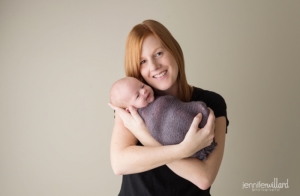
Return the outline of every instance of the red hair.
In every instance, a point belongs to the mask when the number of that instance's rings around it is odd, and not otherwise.
[[[126,44],[125,59],[125,70],[126,76],[134,77],[140,80],[145,83],[146,83],[142,76],[140,72],[140,64],[141,50],[143,42],[146,37],[151,34],[155,36],[162,44],[173,56],[178,66],[178,74],[177,78],[178,88],[178,98],[182,101],[186,102],[190,101],[192,92],[192,88],[187,82],[185,71],[184,56],[181,47],[172,35],[165,26],[158,22],[153,20],[146,20],[141,23],[133,27],[133,28],[130,32],[127,38]]]

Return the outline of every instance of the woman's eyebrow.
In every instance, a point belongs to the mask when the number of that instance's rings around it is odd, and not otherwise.
[[[165,47],[161,46],[157,48],[153,51],[161,50],[165,49],[163,48]]]
[[[158,50],[162,50],[166,49],[162,46],[158,46],[160,47],[156,47],[152,52],[152,53],[156,53]],[[141,55],[140,59],[143,60],[144,57]]]

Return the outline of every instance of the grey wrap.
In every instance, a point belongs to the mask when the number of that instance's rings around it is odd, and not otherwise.
[[[159,142],[163,145],[168,145],[177,144],[181,142],[184,138],[186,134],[189,129],[194,117],[199,113],[202,113],[202,120],[199,125],[199,129],[200,128],[204,127],[207,121],[209,115],[209,111],[205,103],[199,101],[195,102],[182,102],[177,98],[171,95],[167,95],[158,97],[151,103],[146,107],[138,109],[138,112],[143,119],[151,135]],[[216,145],[214,140],[211,145],[206,147],[195,153],[192,157],[196,157],[201,160],[205,160],[208,155],[213,151]]]

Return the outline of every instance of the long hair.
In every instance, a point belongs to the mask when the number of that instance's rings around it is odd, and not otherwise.
[[[190,101],[192,92],[192,88],[187,82],[185,71],[184,56],[181,47],[172,35],[165,26],[158,22],[154,20],[146,20],[141,23],[133,27],[133,28],[130,32],[127,38],[126,44],[125,59],[125,70],[126,76],[134,77],[140,80],[145,83],[146,83],[142,76],[140,72],[140,61],[142,45],[144,40],[147,36],[151,34],[155,36],[162,44],[173,56],[178,66],[178,74],[177,78],[178,88],[178,98],[182,101],[186,102]]]

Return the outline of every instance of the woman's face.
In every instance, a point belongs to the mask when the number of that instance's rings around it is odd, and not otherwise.
[[[177,88],[178,86],[176,81],[178,74],[178,66],[173,56],[167,49],[163,47],[162,43],[153,35],[148,35],[144,40],[142,46],[140,65],[140,71],[142,76],[147,83],[158,91],[158,94],[169,94],[177,96]]]

